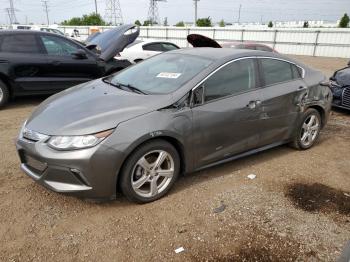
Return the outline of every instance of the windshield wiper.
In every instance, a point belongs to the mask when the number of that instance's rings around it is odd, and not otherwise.
[[[119,86],[123,86],[126,87],[133,92],[145,95],[147,95],[149,94],[129,84],[124,84],[118,83]]]
[[[133,92],[140,94],[148,95],[149,94],[129,84],[113,83],[113,82],[108,80],[108,78],[104,78],[103,81],[104,82],[115,87],[119,88],[123,90],[126,90],[122,87],[125,87]]]

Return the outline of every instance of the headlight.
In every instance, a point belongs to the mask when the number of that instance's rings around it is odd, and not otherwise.
[[[79,136],[53,136],[49,139],[48,144],[51,148],[59,150],[70,150],[83,149],[93,147],[100,143],[102,141],[111,134],[112,134],[113,130],[109,130],[98,133],[89,135]]]

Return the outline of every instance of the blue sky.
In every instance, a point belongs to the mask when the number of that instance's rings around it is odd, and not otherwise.
[[[254,22],[274,20],[284,21],[285,20],[338,20],[345,12],[350,13],[350,0],[294,0],[290,1],[274,0],[201,0],[198,3],[198,17],[211,17],[213,21],[219,21],[223,19],[228,22],[237,21],[238,15],[239,5],[242,4],[241,15],[241,22]],[[60,22],[71,17],[93,12],[95,8],[94,4],[94,0],[49,0],[50,18],[51,21]],[[170,24],[174,24],[179,21],[193,21],[194,11],[194,7],[193,0],[168,0],[168,2],[162,2],[158,4],[159,8],[159,12],[161,20],[167,17]],[[17,10],[17,17],[20,23],[25,23],[25,21],[37,23],[45,23],[46,17],[43,8],[43,3],[39,0],[13,0]],[[145,20],[148,12],[149,0],[120,0],[120,3],[125,23],[134,22],[136,19]],[[9,0],[0,0],[0,23],[4,23],[8,22],[7,14],[4,9],[9,7]],[[97,0],[99,13],[104,15],[105,11],[105,0]]]

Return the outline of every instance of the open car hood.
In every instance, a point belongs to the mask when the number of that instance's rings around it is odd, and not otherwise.
[[[196,34],[191,34],[187,36],[187,41],[194,47],[209,47],[218,48],[222,48],[221,45],[214,40],[208,37],[202,35]]]
[[[139,36],[140,30],[136,25],[131,24],[127,25],[123,25],[106,31],[94,37],[88,42],[86,43],[87,49],[90,46],[96,46],[100,53],[100,58],[106,61],[110,60],[114,57],[119,53],[123,51],[126,46],[134,42],[137,38]]]

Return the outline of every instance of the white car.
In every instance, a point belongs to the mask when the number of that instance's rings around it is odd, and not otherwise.
[[[158,54],[161,53],[178,49],[180,49],[176,44],[169,42],[165,41],[149,40],[135,40],[134,42],[129,45],[121,52],[119,57],[115,57],[118,59],[126,59],[130,61],[132,63],[137,63],[148,58]]]

